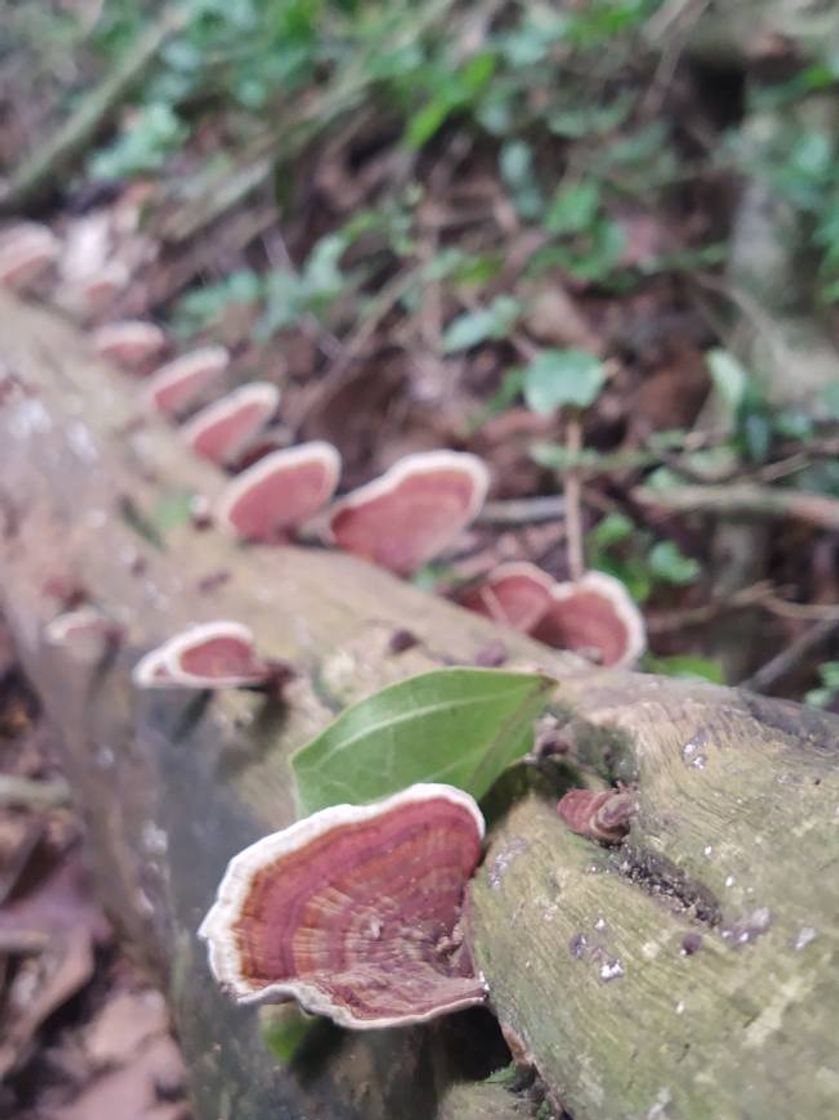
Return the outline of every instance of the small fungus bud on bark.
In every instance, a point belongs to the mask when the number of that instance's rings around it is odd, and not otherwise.
[[[609,844],[621,842],[629,830],[631,819],[637,809],[635,798],[631,793],[612,789],[600,791],[574,789],[567,792],[558,802],[557,811],[564,823],[574,832],[590,839]]]

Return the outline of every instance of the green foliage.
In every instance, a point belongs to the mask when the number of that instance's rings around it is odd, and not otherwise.
[[[544,226],[551,234],[579,234],[591,229],[600,209],[601,188],[597,182],[589,180],[568,186],[559,186],[545,213]]]
[[[519,1082],[521,1074],[518,1065],[513,1061],[489,1074],[485,1080],[487,1084],[499,1085],[505,1088],[512,1089]]]
[[[456,668],[426,673],[391,686],[344,711],[323,733],[295,754],[292,761],[301,813],[307,814],[339,802],[361,803],[388,795],[419,781],[439,781],[458,786],[480,799],[508,765],[528,751],[534,722],[555,685],[550,679],[539,675],[474,669]]]
[[[617,286],[627,282],[624,228],[615,215],[628,201],[654,205],[653,191],[670,185],[677,171],[671,139],[643,110],[644,82],[627,81],[647,56],[641,30],[660,0],[599,0],[559,11],[551,4],[510,5],[502,18],[487,20],[476,7],[437,0],[421,5],[405,0],[383,5],[367,0],[184,0],[191,19],[166,45],[121,133],[90,162],[95,175],[120,176],[155,170],[194,136],[221,122],[219,148],[207,166],[177,185],[184,199],[197,191],[211,164],[219,171],[229,159],[231,180],[236,178],[238,155],[261,141],[269,121],[276,139],[278,165],[291,167],[306,144],[313,146],[351,112],[359,120],[378,116],[416,167],[455,134],[482,158],[496,161],[498,178],[523,226],[546,235],[522,273],[532,277],[559,268],[581,282]],[[482,310],[457,316],[442,341],[447,354],[506,338],[517,320],[518,293],[482,292],[504,266],[505,240],[476,246],[471,233],[447,235],[430,255],[426,227],[416,219],[423,188],[402,182],[381,192],[373,208],[355,214],[345,228],[326,232],[317,252],[299,271],[280,269],[265,277],[246,274],[187,296],[176,311],[178,330],[204,329],[230,305],[253,304],[263,338],[314,316],[322,320],[345,295],[357,321],[380,308],[363,294],[366,279],[402,273],[407,279],[398,306],[409,313],[419,309],[428,283],[457,298],[459,285],[469,284]],[[114,67],[148,22],[148,7],[137,0],[115,0],[105,6],[95,29],[95,45]],[[357,284],[342,274],[340,246],[329,245],[329,237],[345,238],[362,264]]]
[[[305,1012],[296,1003],[288,1003],[265,1009],[260,1024],[263,1043],[273,1056],[284,1066],[292,1062],[311,1033],[322,1020]]]
[[[839,695],[839,661],[831,661],[820,664],[819,669],[820,686],[807,692],[805,696],[805,703],[815,707],[824,708],[830,706]]]
[[[649,654],[645,659],[644,667],[647,671],[663,675],[683,678],[705,680],[715,684],[725,685],[725,672],[723,664],[718,660],[706,658],[693,654],[682,654],[663,657],[655,657]]]
[[[562,408],[584,409],[590,406],[598,396],[606,377],[604,364],[593,355],[585,351],[573,349],[547,349],[538,354],[523,371],[523,390],[525,401],[530,409],[536,412],[547,414]]]
[[[96,153],[90,163],[90,171],[93,176],[103,178],[119,178],[154,170],[162,166],[168,157],[180,147],[188,134],[188,130],[170,105],[164,102],[152,102],[141,108],[134,117],[130,129],[122,131],[111,146]]]
[[[178,491],[163,492],[149,513],[149,519],[161,536],[165,537],[170,531],[187,526],[192,522],[194,515],[194,502],[195,496],[192,492]]]
[[[835,303],[839,298],[839,168],[836,157],[835,137],[828,131],[815,127],[802,129],[800,120],[790,115],[788,125],[778,129],[776,135],[757,152],[744,150],[731,139],[731,157],[749,176],[763,179],[775,194],[791,206],[802,223],[805,237],[816,260],[817,293],[825,303]],[[836,80],[837,58],[829,58],[802,72],[793,80],[764,95],[774,102],[775,109],[782,100],[788,103],[806,97],[810,90],[824,88]]]
[[[186,335],[211,327],[230,307],[252,307],[256,321],[254,336],[261,341],[277,332],[297,324],[303,316],[311,315],[320,320],[326,320],[333,306],[357,284],[359,277],[342,272],[340,262],[349,241],[344,233],[329,234],[317,242],[299,272],[288,268],[275,269],[263,274],[247,271],[234,273],[218,283],[195,289],[185,294],[176,304],[173,313],[173,327],[176,333]]]
[[[265,279],[253,271],[240,271],[232,273],[217,283],[190,290],[174,305],[171,327],[176,335],[187,336],[200,332],[220,319],[227,309],[234,307],[256,306],[264,297]]]
[[[732,430],[732,448],[748,462],[757,463],[765,462],[768,457],[774,437],[779,433],[779,416],[772,408],[759,381],[729,352],[717,349],[708,352],[707,363],[725,415],[725,422]]]
[[[701,566],[694,558],[685,556],[673,540],[654,541],[650,532],[640,529],[623,513],[610,513],[587,535],[586,548],[590,567],[607,572],[622,581],[637,602],[644,603],[657,585],[684,586],[694,583],[701,574]]]
[[[476,105],[492,77],[495,69],[495,58],[489,51],[475,55],[463,66],[451,72],[445,69],[440,73],[436,91],[431,99],[415,114],[409,119],[406,129],[406,140],[411,147],[420,148],[432,138],[452,114],[463,111]]]
[[[701,566],[698,561],[683,554],[673,540],[658,541],[648,552],[648,563],[650,574],[660,582],[678,586],[692,584],[701,574]]]
[[[451,353],[467,349],[487,340],[499,340],[507,337],[520,316],[521,307],[518,301],[508,296],[497,296],[488,307],[461,314],[450,323],[443,335],[442,346],[444,353]]]

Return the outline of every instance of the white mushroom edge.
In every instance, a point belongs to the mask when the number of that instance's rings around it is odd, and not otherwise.
[[[243,974],[232,930],[240,915],[251,890],[254,876],[265,867],[302,848],[325,833],[345,826],[372,820],[402,806],[430,800],[445,799],[466,810],[473,818],[480,841],[485,835],[485,822],[479,807],[471,796],[458,788],[439,783],[418,783],[384,799],[365,805],[340,804],[319,811],[255,842],[230,859],[218,889],[216,899],[198,929],[198,936],[206,942],[210,969],[217,982],[240,1003],[247,1004],[283,1002],[294,999],[308,1012],[326,1016],[342,1026],[354,1029],[379,1029],[425,1022],[440,1015],[474,1005],[475,999],[459,1000],[424,1014],[365,1020],[356,1019],[347,1008],[334,1004],[318,987],[299,979],[257,986]],[[476,978],[486,991],[485,980],[480,975]]]

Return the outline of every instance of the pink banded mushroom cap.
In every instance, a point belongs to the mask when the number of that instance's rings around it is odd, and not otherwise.
[[[224,465],[235,461],[249,441],[268,423],[276,411],[280,398],[280,390],[269,382],[254,382],[237,388],[221,399],[205,407],[189,420],[180,430],[183,437],[195,453],[219,465]]]
[[[94,348],[100,357],[134,369],[159,357],[166,344],[166,336],[159,326],[143,320],[127,320],[106,324],[95,331],[93,337]]]
[[[34,281],[54,263],[58,255],[59,243],[57,239],[47,227],[33,223],[23,223],[8,230],[0,236],[0,285],[16,290],[23,290]]]
[[[256,654],[253,634],[245,625],[229,621],[215,621],[192,626],[148,653],[135,666],[132,675],[135,685],[144,688],[167,688],[218,689],[255,686],[265,683],[273,668]]]
[[[448,547],[481,510],[489,485],[489,473],[482,459],[467,453],[439,450],[411,455],[399,461],[382,476],[351,493],[337,502],[330,513],[329,524],[332,539],[338,547],[401,575],[410,575]]]
[[[147,386],[147,402],[152,408],[166,416],[178,416],[196,404],[229,367],[230,355],[226,348],[219,346],[209,346],[192,351],[177,358],[161,367],[152,374]]]
[[[291,448],[278,450],[263,457],[232,480],[223,491],[216,510],[216,523],[231,535],[247,541],[267,543],[276,542],[311,519],[332,497],[340,475],[341,461],[339,453],[332,445],[322,441],[314,441]]]
[[[125,264],[119,260],[110,260],[96,270],[94,275],[79,278],[74,281],[66,281],[62,290],[62,302],[72,310],[85,315],[93,315],[105,308],[121,292],[128,286],[131,276]]]
[[[76,651],[91,655],[102,656],[109,650],[114,648],[122,636],[122,628],[97,608],[92,606],[84,606],[76,609],[67,611],[55,617],[46,625],[44,633],[49,644],[61,647],[72,647]]]
[[[309,1012],[327,1016],[343,1027],[369,1029],[417,1023],[484,1001],[485,981],[476,974],[461,926],[464,891],[480,857],[485,822],[471,796],[445,784],[418,784],[379,802],[363,806],[339,805],[323,810],[251,845],[231,860],[198,934],[207,942],[211,973],[233,998],[242,1003],[298,1001]]]
[[[634,663],[647,648],[643,617],[621,581],[601,572],[591,571],[575,582],[558,583],[552,588],[549,608],[530,633],[539,640],[553,647],[575,651],[607,667],[622,667]]]
[[[500,565],[492,571],[478,585],[468,588],[460,597],[460,604],[468,609],[521,632],[528,633],[533,629],[551,605],[553,588],[556,583],[548,574],[530,562],[508,562]]]

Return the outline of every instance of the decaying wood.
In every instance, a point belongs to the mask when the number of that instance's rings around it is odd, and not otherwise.
[[[499,1087],[441,1086],[435,1054],[450,1027],[347,1036],[330,1031],[292,1068],[275,1061],[262,1041],[259,1012],[232,1008],[211,983],[194,932],[230,855],[259,834],[288,822],[294,811],[288,755],[348,702],[411,673],[452,660],[473,661],[498,630],[346,556],[310,549],[240,549],[211,531],[180,524],[166,529],[160,503],[176,494],[217,492],[220,476],[188,458],[171,432],[143,416],[126,380],[93,360],[82,336],[50,313],[0,297],[0,361],[6,374],[0,406],[0,591],[27,669],[64,741],[69,775],[84,810],[109,907],[167,979],[193,1082],[198,1117],[342,1117],[517,1116],[523,1103]],[[626,844],[609,851],[565,830],[546,797],[533,793],[498,822],[468,906],[477,954],[490,983],[494,1008],[520,1051],[533,1057],[552,1095],[578,1119],[831,1116],[839,1088],[837,958],[839,776],[836,765],[837,720],[732,691],[627,674],[596,672],[527,640],[504,634],[512,664],[537,664],[557,674],[556,713],[574,759],[637,788],[639,809]],[[140,653],[188,622],[225,616],[250,624],[264,653],[292,661],[299,672],[280,703],[244,693],[202,699],[132,692],[127,672]],[[59,610],[60,589],[80,586],[124,627],[127,639],[109,665],[94,665],[44,643],[43,627]],[[420,644],[398,655],[389,650],[394,629],[414,630]]]

